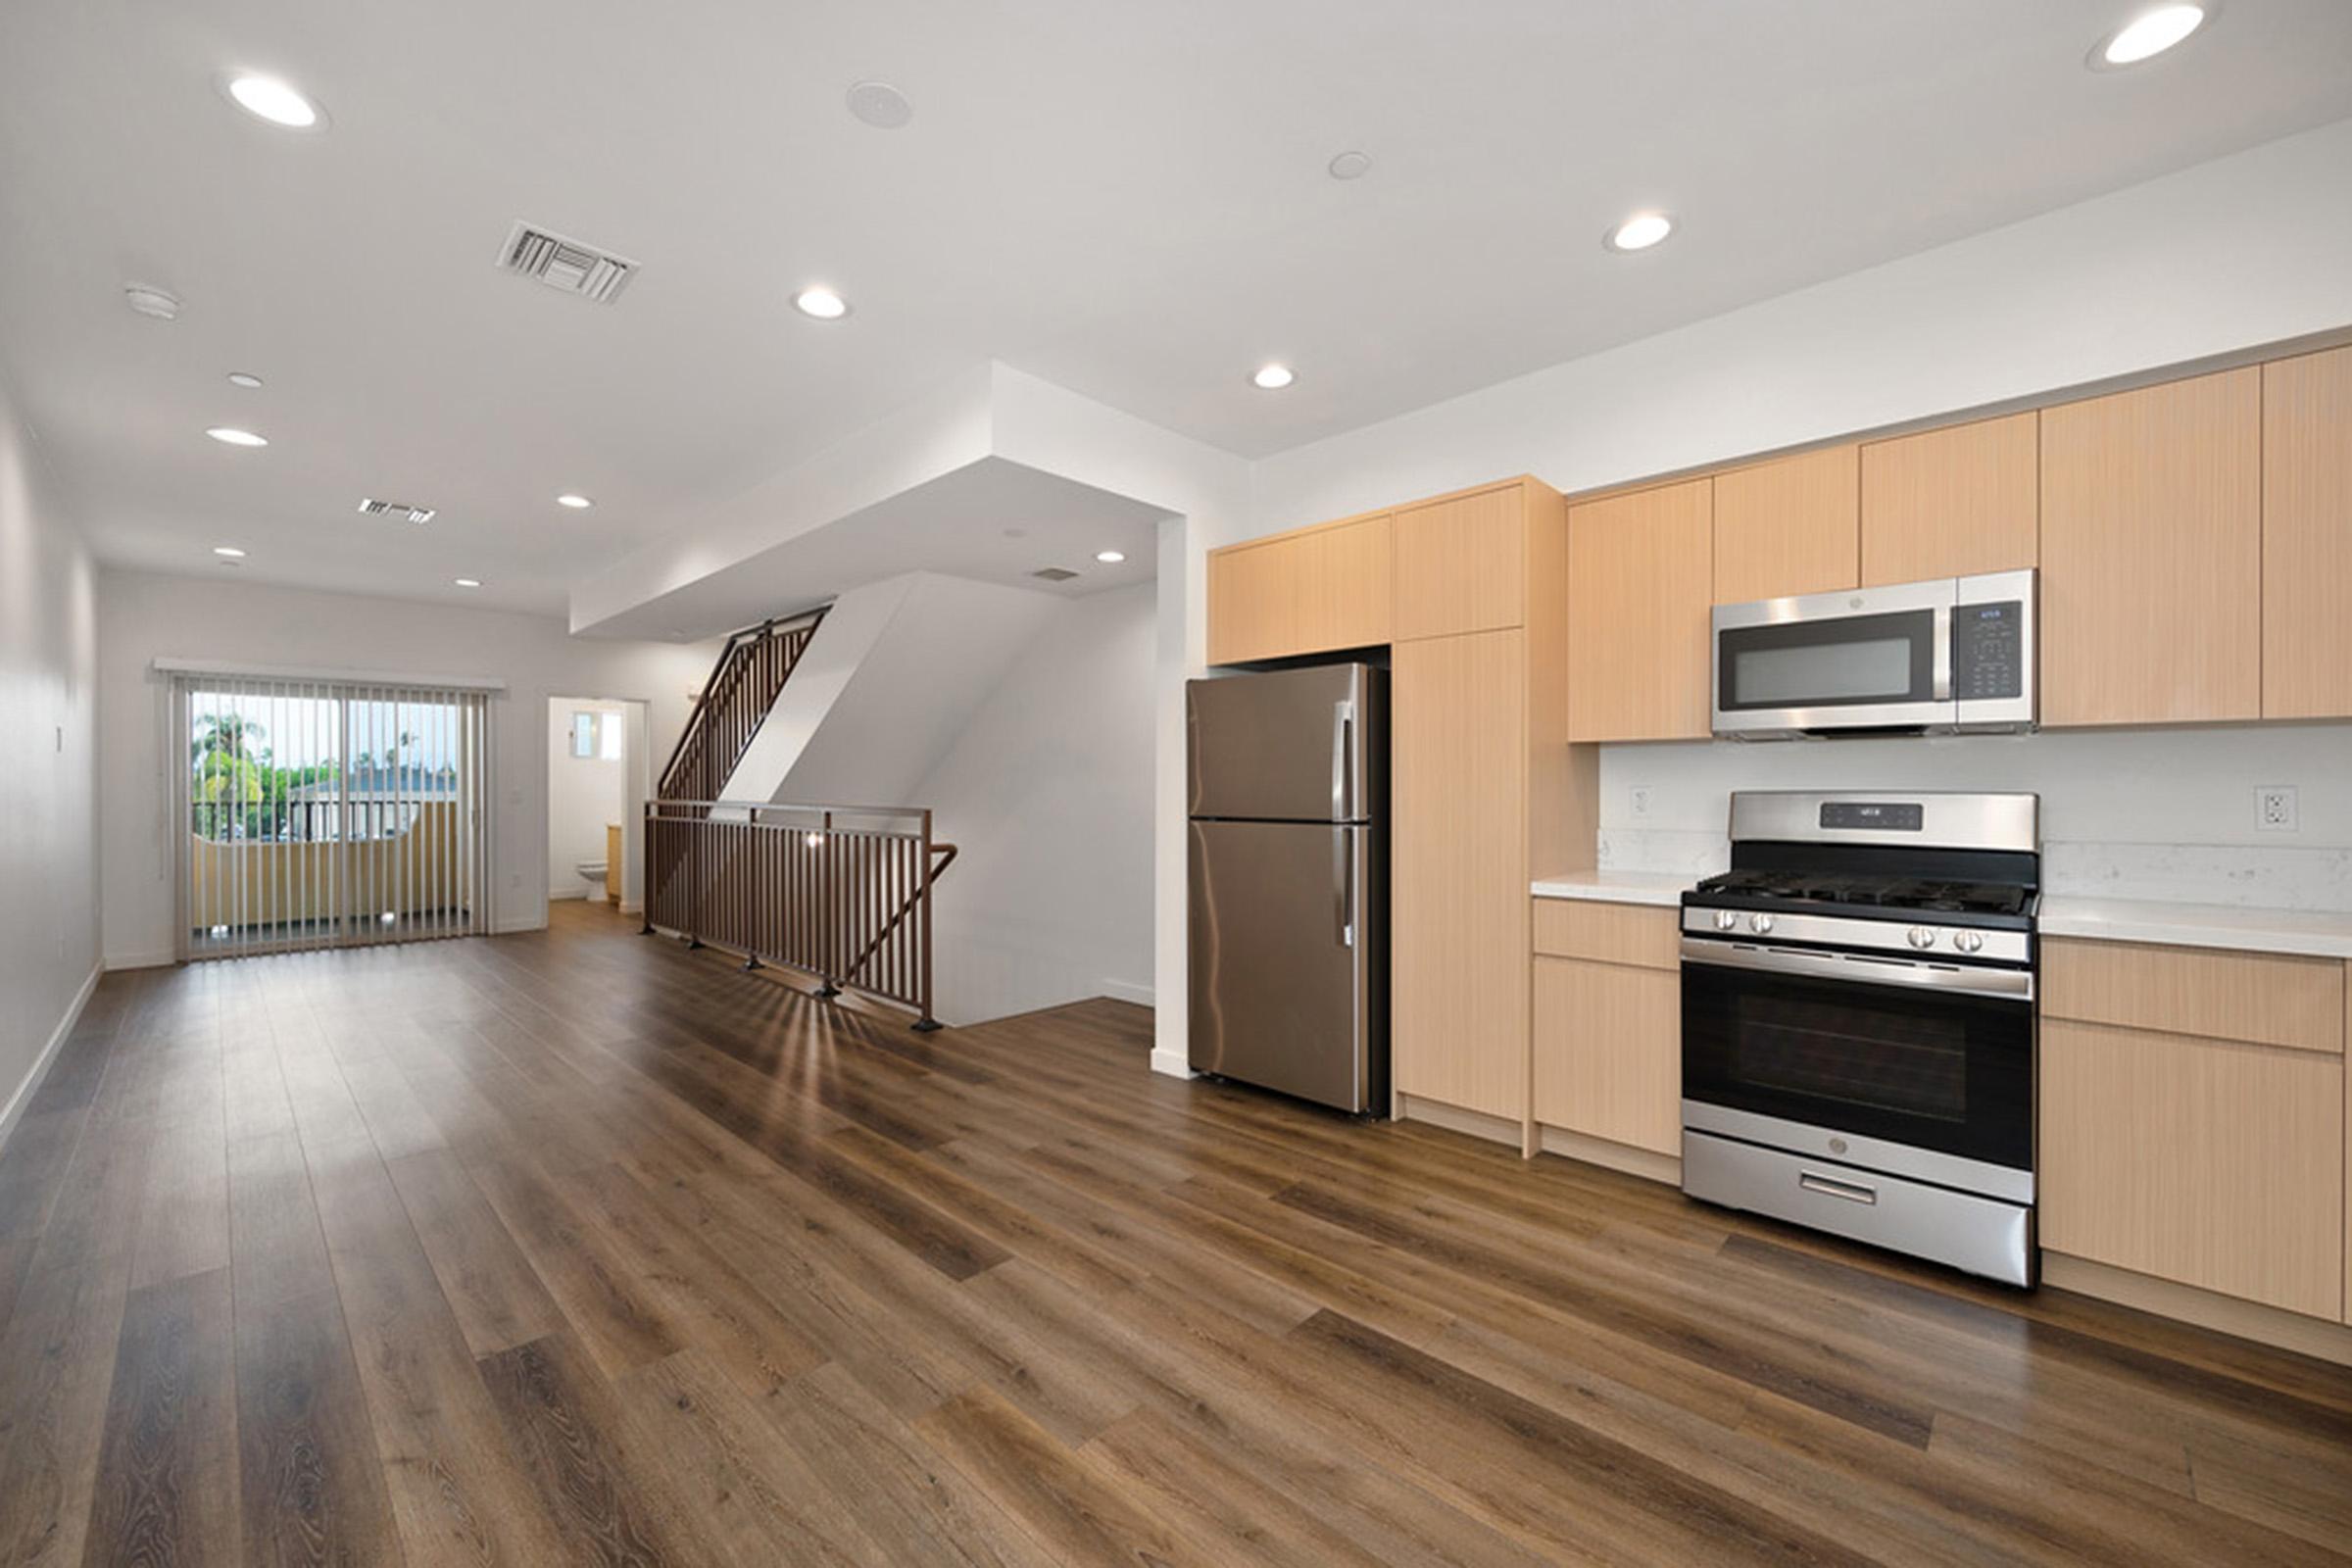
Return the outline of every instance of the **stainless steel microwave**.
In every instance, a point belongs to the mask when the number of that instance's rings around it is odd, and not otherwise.
[[[1712,729],[1719,736],[1746,739],[1786,738],[1850,732],[1951,734],[2027,731],[2036,726],[2036,572],[2030,569],[1718,606],[1712,615],[1713,687]]]

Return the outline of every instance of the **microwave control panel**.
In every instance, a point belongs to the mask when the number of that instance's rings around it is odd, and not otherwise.
[[[2024,603],[2015,600],[1959,605],[1951,612],[1951,695],[1962,702],[2020,698],[2023,694],[2023,644]]]

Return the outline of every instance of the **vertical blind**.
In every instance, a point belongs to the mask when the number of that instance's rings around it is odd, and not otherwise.
[[[481,691],[295,678],[254,678],[185,673],[174,675],[171,695],[172,772],[176,776],[178,954],[182,959],[458,936],[488,930],[489,707]]]

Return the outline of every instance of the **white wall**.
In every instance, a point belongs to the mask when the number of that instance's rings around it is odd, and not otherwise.
[[[164,687],[150,667],[158,657],[333,670],[504,679],[509,689],[491,705],[496,738],[494,918],[499,930],[534,928],[545,921],[548,783],[544,717],[549,697],[582,690],[649,704],[651,757],[666,759],[715,655],[715,646],[632,643],[570,637],[559,619],[244,583],[229,573],[182,577],[106,571],[99,578],[98,713],[102,759],[104,950],[109,967],[170,962],[173,914],[169,803],[162,746]]]
[[[936,833],[960,846],[960,857],[940,882],[935,940],[935,983],[941,1016],[952,1022],[994,1017],[1104,994],[1149,1004],[1152,999],[1155,606],[1152,584],[1050,604],[1044,626],[908,800],[933,808]]]
[[[625,751],[626,710],[623,705],[590,699],[557,697],[547,704],[547,893],[550,900],[586,898],[590,887],[573,869],[581,861],[607,859],[607,826],[622,822],[625,776],[631,763]],[[599,742],[596,755],[585,759],[572,756],[573,714],[584,711],[599,714]],[[623,756],[607,760],[602,736],[617,725],[623,735]]]
[[[23,1097],[95,980],[99,955],[96,790],[95,568],[78,533],[61,511],[29,431],[0,389],[0,735],[9,738],[0,771],[0,1137],[22,1113]]]
[[[1600,863],[1607,868],[1690,873],[1719,870],[1725,862],[1728,796],[1735,789],[2023,790],[2039,794],[2049,891],[2286,907],[2352,909],[2352,724],[2289,724],[2040,733],[2024,736],[1774,743],[1704,742],[1605,747],[1601,755]],[[2298,792],[2299,829],[2289,834],[2256,827],[2254,790],[2265,785],[2292,785]],[[1637,811],[1637,791],[1646,798],[1647,814]]]

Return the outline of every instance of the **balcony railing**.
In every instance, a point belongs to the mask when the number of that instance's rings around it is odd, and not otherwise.
[[[850,990],[915,1009],[917,1030],[938,1028],[933,1008],[933,886],[957,853],[955,845],[934,841],[929,809],[850,806],[659,800],[647,803],[645,931],[671,930],[696,946],[712,945],[745,955],[747,969],[770,962],[814,975],[826,997]]]

